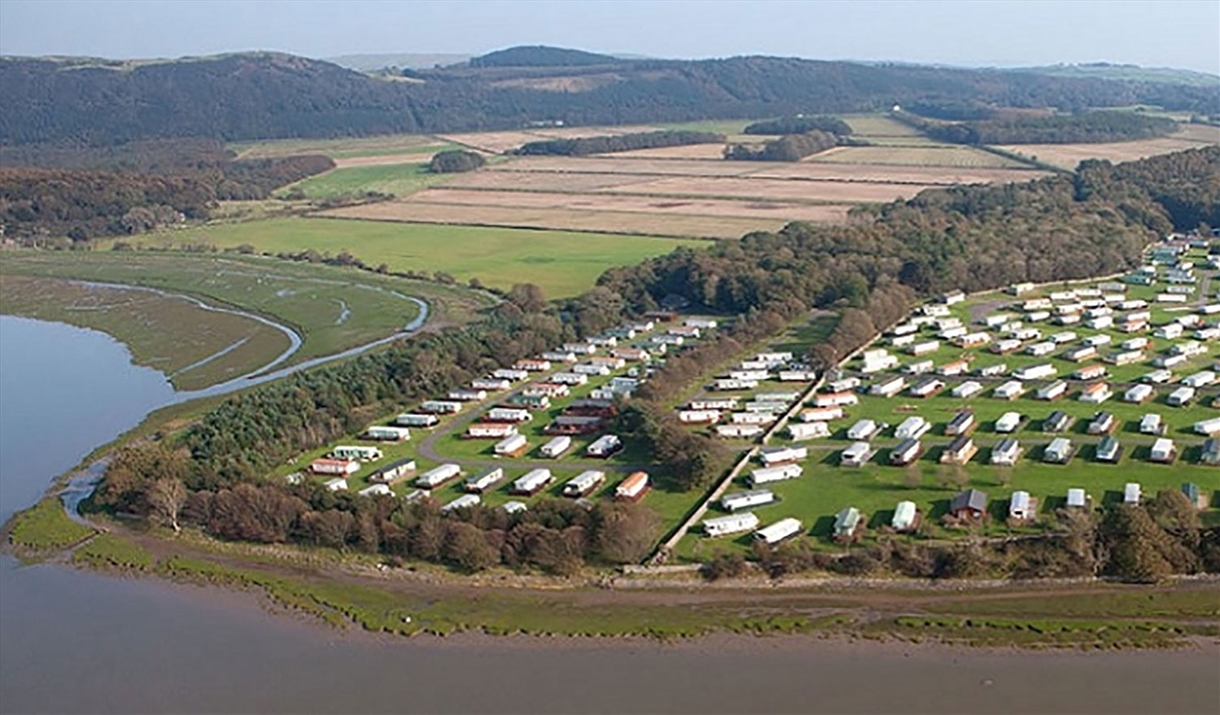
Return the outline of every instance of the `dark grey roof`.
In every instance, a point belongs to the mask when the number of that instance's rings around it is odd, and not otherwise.
[[[978,511],[985,511],[987,504],[987,493],[974,489],[970,489],[955,496],[950,505],[950,511],[955,512],[962,509],[968,508]]]

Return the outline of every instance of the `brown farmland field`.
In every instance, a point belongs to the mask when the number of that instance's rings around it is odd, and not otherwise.
[[[327,211],[320,215],[333,217],[423,223],[479,225],[666,236],[735,239],[753,231],[776,231],[789,221],[785,219],[744,218],[700,215],[643,213],[561,209],[541,209],[504,206],[476,206],[430,203],[406,200],[349,207]],[[820,221],[833,222],[843,220],[851,206],[815,206],[810,208],[821,212]]]
[[[931,185],[836,181],[809,181],[743,177],[674,177],[602,189],[600,193],[714,197],[830,203],[862,203],[885,202],[913,196]]]
[[[603,157],[610,156],[624,158],[653,159],[694,159],[723,161],[723,156],[726,144],[721,143],[700,144],[637,150],[598,155]],[[758,136],[751,139],[757,140]]]
[[[886,183],[911,183],[935,185],[1024,182],[1047,176],[1048,172],[1024,169],[977,168],[965,167],[935,167],[847,164],[809,161],[791,164],[772,164],[749,175],[752,178],[767,178],[823,180],[858,181]]]
[[[854,134],[866,137],[873,136],[892,136],[915,137],[922,136],[918,130],[882,114],[866,114],[864,115],[847,115],[842,118],[852,127]]]
[[[997,168],[1019,168],[1025,165],[1010,159],[966,146],[933,145],[924,147],[867,146],[863,147],[836,147],[809,157],[804,161],[855,164],[876,164],[910,166],[935,166]]]
[[[592,157],[523,157],[489,167],[490,172],[499,170],[633,175],[718,176],[738,176],[765,169],[775,164],[767,162],[728,161],[626,158],[611,155]]]
[[[529,190],[567,192],[582,192],[614,187],[626,186],[646,181],[648,177],[624,175],[517,171],[507,170],[480,171],[459,175],[445,185],[454,188],[492,189],[505,190]]]
[[[1067,169],[1074,169],[1084,159],[1105,159],[1117,163],[1186,150],[1220,142],[1220,129],[1211,128],[1213,132],[1207,132],[1208,127],[1191,127],[1191,131],[1159,138],[1127,142],[1088,144],[1045,144],[1007,145],[998,148],[1026,156],[1035,156],[1040,161]]]

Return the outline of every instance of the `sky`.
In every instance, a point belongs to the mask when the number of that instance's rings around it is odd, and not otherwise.
[[[544,44],[603,52],[669,58],[697,58],[757,54],[825,59],[880,60],[971,66],[1021,66],[1102,61],[1156,67],[1171,67],[1220,74],[1220,3],[1216,0],[846,0],[716,0],[710,1],[562,0],[346,0],[0,0],[0,55],[80,55],[116,58],[195,56],[247,50],[276,50],[312,57],[368,53],[448,53],[477,54],[514,45]]]

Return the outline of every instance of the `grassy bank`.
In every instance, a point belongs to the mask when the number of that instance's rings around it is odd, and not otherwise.
[[[71,520],[57,497],[47,496],[32,507],[15,515],[10,521],[8,527],[8,535],[9,543],[21,551],[47,552],[65,549],[80,542],[97,533],[94,529]]]

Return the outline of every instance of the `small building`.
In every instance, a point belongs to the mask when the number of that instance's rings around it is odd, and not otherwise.
[[[482,493],[504,479],[505,473],[501,467],[490,467],[481,471],[477,474],[465,480],[463,487],[465,491],[473,493]]]
[[[811,422],[791,423],[787,424],[787,430],[791,439],[795,441],[800,441],[811,439],[821,438],[830,436],[830,431],[826,422]]]
[[[678,421],[684,424],[699,425],[713,424],[719,421],[722,413],[718,410],[678,410]]]
[[[1141,499],[1141,488],[1139,483],[1130,482],[1125,484],[1123,492],[1123,503],[1128,504],[1139,504]]]
[[[616,486],[614,496],[615,500],[638,501],[644,497],[650,487],[649,475],[643,471],[631,474]]]
[[[511,515],[527,511],[529,506],[523,502],[515,500],[511,500],[504,503],[500,508],[507,513]]]
[[[1068,488],[1066,498],[1066,506],[1069,508],[1085,508],[1088,503],[1088,497],[1084,488]]]
[[[354,445],[337,445],[331,450],[331,455],[334,459],[369,462],[378,460],[383,457],[382,451],[377,447]]]
[[[963,302],[966,297],[964,292],[960,290],[954,290],[943,294],[940,298],[940,302],[945,305],[954,305]]]
[[[803,460],[808,458],[808,448],[801,446],[782,446],[780,447],[765,447],[760,450],[758,455],[761,463],[766,466],[773,466]]]
[[[1088,384],[1082,389],[1079,397],[1079,401],[1091,404],[1100,404],[1108,400],[1113,394],[1109,384],[1102,382]]]
[[[483,419],[488,422],[505,423],[525,423],[532,420],[532,415],[529,410],[524,409],[497,407],[488,411]]]
[[[696,411],[703,410],[721,411],[737,409],[738,403],[738,398],[733,397],[727,398],[708,398],[692,400],[687,405],[687,409]]]
[[[1117,439],[1113,436],[1105,436],[1098,445],[1096,449],[1096,461],[1102,462],[1113,463],[1118,462],[1121,456],[1122,449]]]
[[[345,477],[335,477],[325,481],[323,485],[326,489],[333,492],[340,491],[346,491],[348,488],[348,483]]]
[[[358,495],[366,497],[387,496],[393,496],[393,493],[389,486],[383,483],[377,483],[366,487],[358,492]]]
[[[1159,435],[1164,433],[1165,427],[1162,419],[1159,414],[1149,413],[1142,416],[1139,425],[1139,430],[1141,434]]]
[[[1168,395],[1167,402],[1170,406],[1183,407],[1189,405],[1196,395],[1196,389],[1184,386],[1176,389]]]
[[[394,442],[406,441],[410,439],[410,432],[408,428],[399,426],[373,425],[366,429],[364,436],[366,439],[382,441],[396,441]]]
[[[888,398],[898,395],[907,385],[906,379],[900,376],[896,376],[877,383],[871,386],[869,390],[870,395]]]
[[[858,421],[849,428],[847,432],[847,438],[855,441],[866,440],[871,440],[881,430],[876,422],[870,419],[863,419]]]
[[[1057,374],[1057,369],[1051,364],[1045,363],[1032,366],[1023,367],[1018,369],[1013,372],[1013,378],[1023,381],[1049,379],[1053,377]]]
[[[799,414],[799,419],[803,422],[826,422],[841,419],[846,415],[841,407],[832,407],[830,408],[813,408],[802,410]]]
[[[514,434],[503,439],[496,443],[493,449],[494,453],[498,456],[505,456],[515,458],[521,456],[528,448],[528,442],[525,435],[518,434]]]
[[[1188,501],[1198,510],[1205,510],[1208,506],[1208,498],[1206,494],[1197,483],[1186,482],[1181,485],[1181,491]]]
[[[1024,387],[1022,383],[1015,380],[1011,380],[1000,385],[994,389],[993,394],[994,398],[1012,401],[1020,397],[1024,392]]]
[[[554,477],[550,470],[545,468],[531,469],[524,475],[513,482],[510,489],[511,493],[521,495],[531,496],[537,493],[554,481]]]
[[[469,439],[494,439],[499,440],[517,434],[517,428],[514,424],[494,423],[476,423],[468,426],[465,437]]]
[[[1010,520],[1020,522],[1026,522],[1036,518],[1036,504],[1027,491],[1016,491],[1011,495],[1008,513]]]
[[[752,488],[763,484],[787,480],[802,476],[803,472],[803,468],[797,464],[787,464],[778,466],[769,467],[752,470],[748,479],[749,483]]]
[[[995,422],[995,431],[1002,434],[1011,433],[1018,428],[1022,421],[1022,415],[1017,412],[1006,412]]]
[[[459,465],[451,463],[447,463],[438,466],[419,475],[415,481],[416,486],[427,489],[433,489],[461,475],[461,469]]]
[[[917,416],[912,416],[907,418],[895,428],[894,436],[899,440],[906,439],[918,439],[928,432],[931,428],[931,424],[927,422],[924,418]]]
[[[1149,459],[1154,462],[1166,464],[1172,463],[1176,459],[1177,453],[1175,444],[1172,440],[1165,438],[1157,438],[1152,446]]]
[[[320,474],[341,475],[345,477],[359,471],[360,467],[359,463],[353,460],[325,458],[321,458],[312,461],[310,465],[310,471],[315,474]]]
[[[622,450],[623,446],[621,439],[617,435],[609,434],[600,437],[588,446],[585,451],[586,456],[597,458],[608,458]]]
[[[1210,438],[1204,441],[1200,455],[1200,463],[1209,466],[1220,466],[1220,438]]]
[[[760,529],[754,532],[755,538],[768,544],[774,544],[798,534],[803,530],[803,526],[799,520],[789,517],[780,520],[766,527]]]
[[[912,530],[917,527],[918,512],[915,503],[911,501],[900,501],[897,505],[891,520],[891,527],[898,532],[904,532]]]
[[[838,393],[826,393],[814,395],[813,400],[814,407],[822,408],[851,406],[858,404],[859,398],[855,393],[849,392],[840,392]]]
[[[769,504],[776,500],[775,494],[767,489],[753,489],[746,491],[726,494],[720,498],[721,507],[730,512]]]
[[[493,371],[492,376],[495,378],[509,380],[514,382],[524,380],[529,378],[529,371],[523,369],[505,368],[501,368]]]
[[[572,386],[581,386],[588,383],[588,375],[577,372],[558,372],[550,375],[550,380],[557,383]]]
[[[1068,390],[1068,384],[1062,380],[1056,380],[1036,390],[1035,395],[1036,399],[1050,401],[1056,400],[1064,396]]]
[[[489,377],[472,379],[471,387],[479,391],[501,391],[510,389],[511,385],[511,381],[507,378]]]
[[[567,497],[576,498],[585,497],[606,481],[604,472],[597,470],[586,470],[570,480],[566,482],[563,488],[563,495]]]
[[[864,521],[859,510],[854,507],[849,507],[842,510],[836,515],[833,528],[834,539],[838,542],[845,543],[857,539],[858,531],[864,526]]]
[[[419,408],[421,412],[433,414],[455,414],[461,411],[463,405],[459,402],[442,400],[429,400],[422,403]]]
[[[946,383],[936,378],[931,377],[921,380],[910,388],[908,392],[911,396],[919,398],[927,398],[936,394],[946,386]]]
[[[408,458],[404,458],[395,461],[373,472],[368,478],[370,482],[393,483],[403,478],[416,470],[416,463],[414,459]]]
[[[479,495],[475,494],[464,494],[440,507],[441,513],[448,513],[456,510],[470,508],[477,506],[481,503],[481,499]]]
[[[959,493],[950,501],[949,514],[959,520],[976,522],[982,520],[987,515],[987,494],[976,489],[970,489]]]
[[[940,458],[940,463],[963,465],[967,463],[974,457],[978,450],[977,446],[972,438],[965,434],[958,434],[943,451]]]
[[[486,390],[478,389],[456,389],[448,392],[447,395],[448,400],[459,402],[477,402],[486,400],[488,395]]]
[[[548,458],[556,459],[563,455],[572,445],[571,437],[565,435],[556,437],[544,444],[540,449],[541,455]]]
[[[1123,396],[1123,401],[1128,403],[1141,404],[1146,402],[1155,396],[1155,391],[1149,384],[1136,384],[1127,390]]]
[[[990,456],[990,464],[998,466],[1014,466],[1021,453],[1021,449],[1017,440],[1010,438],[1005,438],[1001,440],[992,448]]]
[[[427,428],[432,427],[438,424],[439,420],[436,415],[432,414],[416,413],[403,413],[396,416],[394,421],[397,426]]]
[[[550,370],[552,366],[549,360],[542,359],[521,359],[514,364],[514,368],[528,372],[545,372]]]
[[[1087,426],[1087,433],[1095,435],[1111,434],[1117,426],[1117,420],[1113,414],[1109,412],[1102,411],[1095,414]]]
[[[1065,464],[1070,460],[1074,453],[1074,448],[1071,440],[1063,437],[1053,439],[1045,449],[1043,455],[1043,461],[1048,463]]]
[[[733,514],[707,519],[703,521],[704,532],[710,537],[715,537],[757,530],[760,524],[758,517],[751,511],[738,514]]]
[[[1103,378],[1107,375],[1107,368],[1102,365],[1093,365],[1079,369],[1073,373],[1074,380],[1087,381]]]
[[[982,384],[976,381],[966,381],[953,388],[950,393],[954,398],[961,399],[967,399],[980,393],[983,389]]]
[[[717,436],[723,438],[750,439],[763,434],[765,430],[762,426],[756,425],[731,424],[727,425],[718,425],[713,428]]]
[[[918,439],[906,438],[890,450],[889,456],[889,460],[892,465],[899,466],[905,466],[912,463],[919,458],[923,450],[922,444]]]
[[[840,454],[840,466],[849,467],[860,467],[867,463],[874,455],[875,451],[868,442],[854,442]]]

